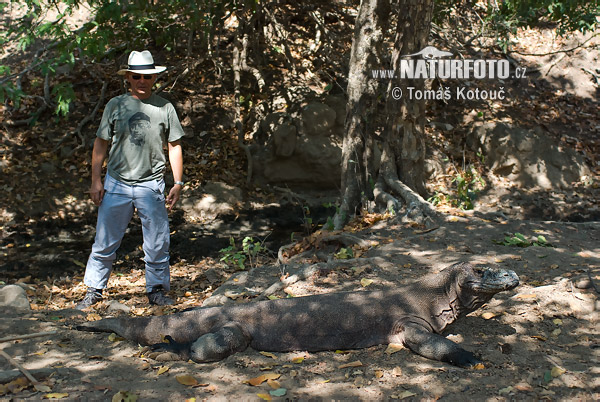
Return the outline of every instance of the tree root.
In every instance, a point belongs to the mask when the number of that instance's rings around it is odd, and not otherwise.
[[[417,193],[396,178],[386,177],[385,182],[392,192],[396,193],[405,201],[407,206],[405,217],[412,221],[415,221],[422,224],[426,218],[434,219],[439,218],[439,213],[433,206]]]

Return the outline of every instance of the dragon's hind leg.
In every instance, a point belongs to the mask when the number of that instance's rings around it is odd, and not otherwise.
[[[198,363],[219,361],[234,353],[245,350],[250,343],[250,338],[246,336],[238,324],[232,322],[226,324],[217,331],[204,334],[194,341],[187,343],[181,343],[177,342],[169,335],[165,336],[167,342],[155,344],[151,346],[152,352],[147,356],[159,360],[192,360]]]
[[[234,323],[228,323],[215,332],[204,334],[191,344],[190,352],[191,352],[190,358],[194,361],[199,363],[204,362],[218,361],[223,359],[234,353],[245,350],[251,342],[251,338],[244,333],[238,324]]]

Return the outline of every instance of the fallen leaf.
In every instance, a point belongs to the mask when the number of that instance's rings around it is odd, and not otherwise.
[[[475,370],[481,370],[485,369],[485,367],[483,363],[479,363],[475,364],[472,368]]]
[[[405,391],[403,392],[397,396],[400,400],[415,396],[417,394],[410,391]]]
[[[503,388],[498,391],[500,395],[501,394],[507,394],[513,391],[513,387],[512,386],[508,386],[508,387]]]
[[[385,351],[386,354],[390,355],[404,349],[404,347],[402,344],[398,344],[390,343],[387,347]]]
[[[165,373],[165,372],[169,371],[170,367],[166,366],[161,366],[158,371],[157,375],[160,375]]]
[[[546,341],[547,339],[546,337],[538,335],[532,335],[531,338],[537,339],[541,341]]]
[[[198,385],[198,382],[193,376],[189,375],[180,375],[175,377],[177,381],[178,382],[183,385],[190,386],[194,386]]]
[[[383,377],[384,376],[384,372],[380,370],[377,370],[374,372],[375,378],[379,379]]]
[[[518,383],[520,384],[516,384],[514,388],[518,390],[519,391],[528,392],[533,391],[533,387],[530,385],[526,383]]]
[[[258,352],[264,356],[269,357],[275,359],[277,359],[277,356],[272,353],[268,352],[260,351],[262,352]]]
[[[365,278],[362,278],[360,282],[362,287],[366,287],[372,284],[373,282],[373,280]]]
[[[280,397],[285,396],[287,392],[287,389],[283,388],[279,388],[269,392],[269,394],[273,396]]]
[[[75,258],[72,258],[68,259],[76,265],[82,268],[86,268],[86,264],[84,264],[84,263],[74,259]]]
[[[120,391],[112,397],[112,402],[136,402],[138,397],[137,395],[127,391]]]
[[[91,313],[87,315],[86,318],[87,321],[97,321],[101,319],[102,318],[99,314],[95,313]]]
[[[21,391],[29,386],[29,380],[28,380],[24,377],[20,377],[12,381],[5,385],[8,391],[8,392],[15,393],[21,392]]]
[[[340,350],[336,350],[335,353],[338,354],[347,354],[351,353],[350,351]]]
[[[43,399],[63,399],[68,397],[70,395],[67,393],[48,393],[43,396]]]
[[[392,374],[397,377],[402,376],[403,372],[402,373],[402,368],[397,366],[392,370]]]
[[[272,399],[270,395],[268,394],[257,394],[258,397],[262,399],[267,401],[271,401]]]
[[[122,337],[121,337],[114,333],[111,333],[108,338],[110,342],[116,342],[121,341],[126,339]]]
[[[561,367],[555,366],[551,369],[551,373],[550,371],[552,377],[558,377],[565,373],[567,371]]]
[[[52,391],[52,388],[50,386],[43,384],[39,383],[34,385],[35,390],[39,392],[48,392]]]
[[[292,360],[292,363],[299,364],[303,362],[305,358],[303,357],[297,357]]]
[[[482,314],[482,318],[485,318],[483,319],[488,320],[495,317],[497,315],[491,312],[486,312]]]
[[[273,389],[277,389],[281,388],[281,386],[279,382],[275,380],[267,380],[267,384]]]
[[[361,362],[357,360],[357,361],[352,362],[344,364],[338,367],[340,369],[348,368],[353,367],[359,367],[363,366],[362,362]]]
[[[561,326],[562,324],[562,320],[557,318],[558,319],[554,319],[553,322],[556,325]]]
[[[95,385],[93,388],[96,390],[100,390],[102,391],[106,390],[110,390],[113,389],[109,386],[105,385]]]
[[[246,380],[242,382],[253,386],[257,386],[268,380],[274,380],[278,379],[281,375],[280,374],[272,373],[268,373],[248,380]]]
[[[535,298],[538,296],[535,294],[519,294],[514,298],[521,299],[528,299]]]

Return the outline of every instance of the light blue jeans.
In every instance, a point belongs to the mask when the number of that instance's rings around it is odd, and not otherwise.
[[[98,289],[106,288],[116,254],[131,218],[135,207],[141,220],[143,235],[143,249],[145,256],[145,267],[146,289],[149,293],[153,288],[161,284],[165,290],[170,290],[169,252],[170,238],[169,225],[164,193],[165,185],[162,179],[131,185],[118,181],[107,174],[104,183],[105,194],[99,207],[95,240],[87,264],[84,279],[84,285]]]

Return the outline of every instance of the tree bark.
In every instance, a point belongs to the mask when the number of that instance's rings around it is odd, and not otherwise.
[[[389,80],[385,98],[385,118],[383,124],[383,138],[378,138],[376,134],[382,128],[377,125],[377,107],[380,83],[372,74],[372,70],[379,70],[389,65],[382,61],[382,49],[387,31],[391,11],[397,15],[397,24],[393,43],[391,69],[399,71],[399,63],[402,55],[415,53],[425,47],[429,35],[434,0],[392,0],[393,10],[389,0],[362,0],[355,27],[348,81],[348,99],[342,155],[341,201],[339,210],[334,219],[334,227],[339,230],[350,217],[358,213],[366,200],[374,200],[388,209],[393,209],[397,212],[401,204],[399,199],[403,199],[411,215],[436,215],[435,210],[421,197],[426,194],[424,171],[425,145],[424,137],[425,117],[425,102],[409,99],[405,95],[401,101],[394,100],[391,95],[393,87],[400,87],[404,94],[408,94],[407,87],[413,87],[417,90],[424,89],[424,80],[407,81]],[[382,148],[380,164],[374,162],[375,149],[378,139]],[[379,171],[374,170],[379,164]]]
[[[360,207],[364,197],[372,198],[371,184],[376,180],[372,159],[374,143],[373,137],[375,126],[375,114],[377,102],[377,96],[380,83],[372,77],[370,70],[375,66],[382,66],[381,51],[389,17],[390,7],[389,0],[363,0],[360,5],[359,12],[356,22],[353,43],[351,51],[347,93],[348,97],[345,131],[342,149],[342,178],[341,182],[342,194],[341,206],[334,219],[334,227],[338,229],[342,227],[349,217],[356,214]]]
[[[413,87],[415,92],[425,90],[425,80],[421,79],[414,80],[400,79],[390,81],[387,93],[387,111],[388,121],[385,133],[385,140],[389,146],[390,158],[394,160],[397,171],[397,178],[410,188],[422,196],[426,195],[424,171],[425,145],[425,120],[426,100],[409,99],[408,87]],[[400,71],[399,63],[403,55],[416,53],[426,46],[430,30],[434,4],[433,0],[422,1],[404,0],[398,0],[398,18],[392,55],[392,70]],[[401,88],[404,95],[399,101],[391,97],[391,89],[395,86]]]

